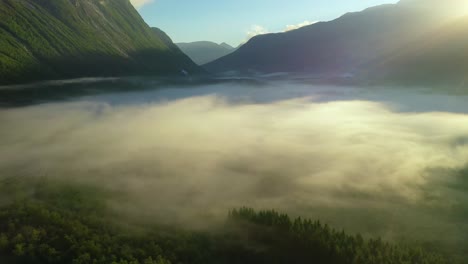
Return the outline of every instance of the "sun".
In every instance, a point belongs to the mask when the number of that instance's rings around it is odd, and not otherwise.
[[[457,17],[461,16],[468,15],[468,1],[466,0],[406,0],[401,0],[399,3],[400,5],[409,6],[420,9],[425,9],[429,12],[431,12],[435,15],[445,17],[449,16],[450,17]]]

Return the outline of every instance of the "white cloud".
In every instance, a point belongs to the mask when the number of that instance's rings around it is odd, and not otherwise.
[[[245,43],[252,38],[256,36],[271,33],[268,29],[260,25],[252,25],[248,31],[246,32],[247,36],[243,43]],[[307,20],[295,25],[286,25],[285,29],[281,32],[286,32],[300,28],[306,26],[311,25],[318,22],[319,21],[309,21]]]
[[[298,24],[294,25],[287,25],[284,31],[285,32],[286,32],[298,29],[299,28],[317,23],[317,21],[313,21],[313,22],[307,20],[305,21],[304,21]]]
[[[140,8],[144,5],[154,2],[154,0],[131,0],[131,2],[135,7],[135,8],[139,9]]]
[[[269,30],[266,28],[262,26],[258,25],[252,25],[248,32],[247,33],[247,40],[248,40],[258,35],[261,35],[269,33]]]

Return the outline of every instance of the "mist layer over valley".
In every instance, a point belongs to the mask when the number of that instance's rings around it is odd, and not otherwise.
[[[168,87],[163,89],[82,97],[63,102],[0,109],[0,172],[2,182],[31,182],[28,193],[32,198],[37,180],[56,180],[95,186],[113,194],[104,201],[120,217],[118,221],[175,223],[192,228],[209,228],[221,220],[229,209],[247,206],[259,209],[276,209],[295,215],[319,219],[336,227],[370,236],[380,236],[389,241],[416,241],[458,255],[465,255],[463,245],[467,240],[466,213],[468,209],[466,161],[468,157],[468,108],[465,95],[442,94],[423,89],[410,90],[394,87],[375,87],[369,88],[325,86],[289,81],[238,81],[191,87]],[[14,202],[11,195],[1,195],[1,203],[5,205]]]
[[[468,6],[465,0],[417,0],[279,1],[214,1],[112,0],[1,0],[0,5],[0,263],[17,264],[373,264],[468,264],[468,104],[467,82],[468,62]]]

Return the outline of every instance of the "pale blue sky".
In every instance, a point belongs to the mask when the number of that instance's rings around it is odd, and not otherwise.
[[[397,0],[276,0],[153,0],[132,0],[139,3],[150,1],[138,9],[149,25],[158,27],[165,31],[176,42],[187,42],[203,40],[213,41],[218,43],[225,42],[235,46],[244,41],[248,38],[248,32],[260,31],[277,32],[284,31],[287,25],[294,25],[306,21],[326,21],[334,19],[347,12],[359,11],[368,7],[388,3],[397,3]]]

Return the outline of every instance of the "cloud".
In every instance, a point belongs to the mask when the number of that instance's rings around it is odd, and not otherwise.
[[[138,9],[147,4],[154,2],[154,0],[131,0],[131,2],[135,7],[136,8]]]
[[[269,32],[270,31],[266,28],[262,26],[258,25],[252,25],[250,29],[247,32],[247,41],[254,37],[258,35],[268,34]]]
[[[304,21],[298,24],[294,25],[287,25],[285,29],[284,28],[284,32],[286,32],[298,29],[302,27],[314,24],[318,22],[319,21],[314,21],[312,22],[307,20],[305,21]]]
[[[252,25],[250,29],[246,32],[247,36],[243,43],[247,42],[247,41],[256,36],[270,33],[270,31],[266,28],[260,25]],[[312,22],[307,20],[295,25],[287,25],[283,32],[287,32],[293,30],[316,23],[317,21]]]

